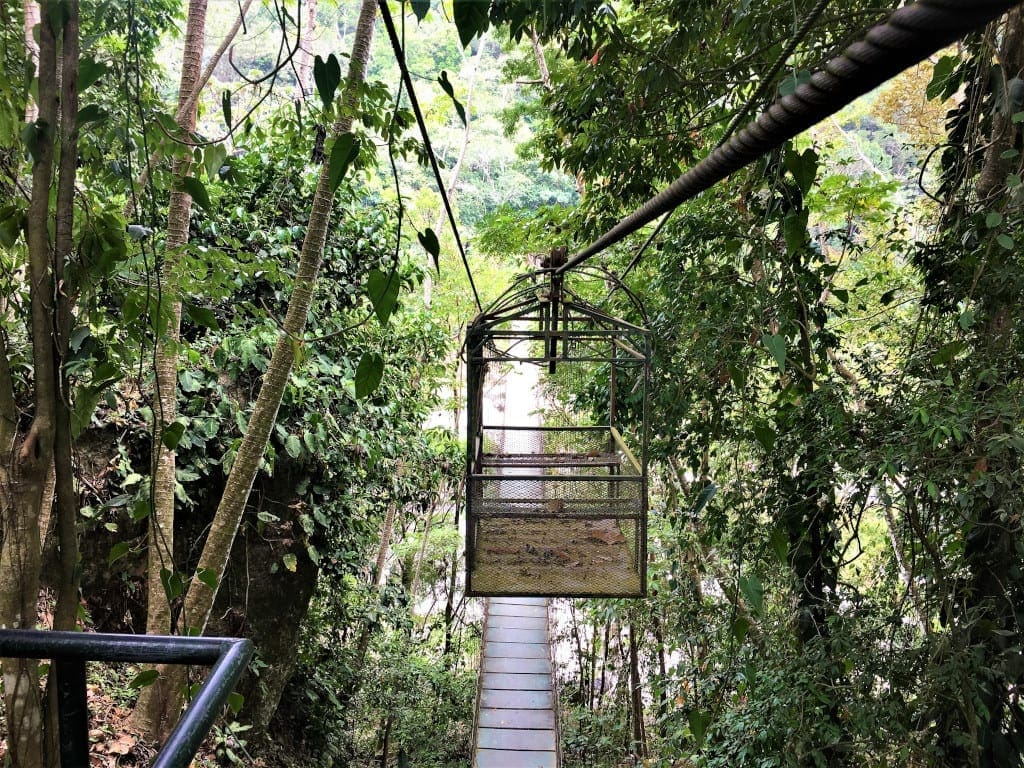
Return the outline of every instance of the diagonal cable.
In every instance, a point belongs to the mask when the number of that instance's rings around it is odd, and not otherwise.
[[[410,102],[423,138],[424,145],[442,200],[478,310],[482,312],[482,306],[456,222],[454,214],[431,144],[423,115],[417,99],[402,47],[386,0],[379,0],[379,7],[402,77],[405,82]]]
[[[894,12],[885,22],[870,29],[863,39],[850,46],[792,94],[778,99],[755,120],[658,194],[649,200],[556,270],[561,273],[578,266],[591,257],[623,239],[660,216],[672,210],[826,118],[906,69],[1020,4],[1022,0],[920,0]]]

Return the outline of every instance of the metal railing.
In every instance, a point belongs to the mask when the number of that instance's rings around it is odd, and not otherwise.
[[[212,669],[154,760],[152,768],[187,768],[254,653],[252,643],[248,639],[197,637],[107,634],[60,631],[0,630],[0,658],[51,659],[57,674],[60,764],[62,768],[89,768],[88,715],[85,665],[87,661],[210,665]]]

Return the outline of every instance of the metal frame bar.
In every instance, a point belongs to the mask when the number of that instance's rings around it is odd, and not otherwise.
[[[39,659],[52,659],[57,676],[61,768],[89,768],[88,720],[85,663],[89,661],[212,665],[210,673],[154,760],[151,768],[187,768],[252,657],[253,645],[249,639],[115,634],[5,629],[0,631],[0,657]]]

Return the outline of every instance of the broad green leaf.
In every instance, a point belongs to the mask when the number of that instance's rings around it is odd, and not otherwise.
[[[355,374],[355,392],[357,398],[362,399],[371,394],[378,386],[382,380],[384,368],[384,360],[380,354],[373,352],[367,352],[362,355]]]
[[[206,145],[203,154],[203,159],[204,167],[208,179],[213,180],[217,180],[220,178],[219,171],[224,164],[227,158],[227,149],[222,143]]]
[[[463,126],[467,126],[467,120],[465,108],[455,96],[453,87],[449,79],[446,71],[442,70],[441,74],[437,80],[442,88],[452,101]]]
[[[166,568],[161,568],[160,577],[168,603],[172,601],[184,594],[184,582],[180,573],[174,572]]]
[[[431,4],[430,0],[411,0],[410,6],[418,21],[422,22],[430,10]]]
[[[297,568],[297,559],[295,554],[290,553],[283,555],[282,561],[286,569],[291,572],[296,572]]]
[[[285,441],[285,449],[287,453],[291,458],[295,459],[299,457],[302,451],[302,447],[300,439],[295,434],[290,434]]]
[[[798,153],[789,147],[785,154],[785,165],[796,181],[802,193],[806,195],[813,185],[816,177],[819,163],[819,155],[812,149],[808,148],[803,153]]]
[[[375,268],[368,273],[366,285],[366,290],[375,312],[382,326],[387,323],[396,306],[399,293],[400,281],[396,273],[386,274]]]
[[[332,147],[329,162],[329,180],[331,191],[335,192],[340,185],[349,166],[358,156],[360,148],[360,141],[349,132],[337,137]]]
[[[750,628],[751,624],[747,617],[739,616],[732,622],[732,630],[734,638],[738,643],[742,643],[746,638]]]
[[[780,527],[776,527],[772,532],[770,536],[770,543],[777,560],[784,565],[788,562],[789,548],[788,538],[784,530]]]
[[[707,729],[711,722],[711,714],[700,710],[691,710],[688,714],[688,722],[691,732],[698,746],[702,745],[706,737]]]
[[[76,121],[79,128],[90,123],[103,121],[108,117],[108,113],[96,104],[88,104],[79,110]]]
[[[341,79],[340,63],[334,54],[330,54],[326,61],[317,55],[314,62],[313,74],[316,87],[325,108],[329,107],[333,101],[336,91]]]
[[[185,424],[180,421],[176,421],[163,428],[161,435],[161,441],[165,447],[171,450],[176,449],[185,431]]]
[[[237,715],[242,709],[245,700],[243,695],[237,692],[231,692],[228,696],[227,703],[229,708],[233,714]]]
[[[101,398],[102,388],[94,386],[87,386],[76,391],[71,411],[71,431],[73,439],[77,439],[89,425]]]
[[[691,510],[691,515],[696,516],[700,514],[717,492],[717,485],[710,481],[701,491]]]
[[[454,20],[459,34],[460,41],[463,47],[467,47],[474,37],[487,30],[489,23],[489,3],[478,0],[453,0],[452,8]]]
[[[219,328],[218,323],[214,314],[210,309],[203,307],[186,304],[185,309],[186,313],[190,320],[198,326],[209,328],[215,330]]]
[[[785,338],[777,334],[768,335],[764,334],[761,339],[764,346],[770,353],[776,362],[778,366],[780,374],[785,374],[786,356],[786,343]]]
[[[739,580],[739,587],[750,610],[756,615],[760,615],[763,609],[763,586],[759,578],[753,574],[741,576]]]
[[[942,56],[934,66],[932,79],[926,89],[926,96],[928,100],[938,99],[943,100],[948,99],[958,88],[952,76],[957,59],[951,56]]]
[[[108,564],[112,564],[127,554],[131,546],[126,542],[118,542],[111,547],[108,556]]]
[[[1007,250],[1014,250],[1015,246],[1015,241],[1011,236],[1001,232],[996,239],[1000,246]]]
[[[799,70],[794,74],[787,77],[780,83],[779,90],[780,96],[785,96],[792,95],[796,91],[798,87],[810,81],[812,76],[811,72],[807,70]]]
[[[989,228],[994,228],[1002,224],[1003,220],[1003,215],[999,212],[989,212],[986,217],[986,226]]]
[[[79,95],[111,69],[104,63],[96,61],[89,55],[81,57],[78,63],[77,88]]]
[[[208,193],[204,185],[198,178],[189,176],[182,179],[182,187],[200,207],[207,211],[212,210],[212,204]]]
[[[139,499],[134,503],[131,515],[133,520],[137,522],[144,520],[150,515],[151,510],[151,506],[148,499]]]
[[[149,669],[139,672],[129,683],[129,687],[135,689],[146,687],[155,683],[159,676],[158,670],[154,669]]]
[[[765,451],[766,453],[770,453],[773,449],[776,437],[775,431],[767,422],[761,421],[754,422],[753,429],[755,438]]]
[[[417,232],[417,237],[421,245],[431,256],[439,276],[439,263],[440,245],[436,233],[429,227],[422,233]]]
[[[218,578],[217,573],[214,569],[204,568],[199,568],[196,572],[196,578],[212,590],[217,590]]]
[[[807,244],[809,235],[807,231],[808,219],[808,210],[792,211],[786,215],[783,224],[787,252],[791,255],[795,255],[801,252]]]

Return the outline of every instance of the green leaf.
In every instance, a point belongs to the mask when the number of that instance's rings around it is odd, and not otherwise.
[[[196,572],[196,578],[201,582],[212,590],[217,590],[218,578],[217,573],[214,569],[206,568],[199,568]]]
[[[198,326],[205,327],[213,330],[217,330],[219,326],[214,313],[208,308],[186,304],[185,307],[186,314],[191,321]]]
[[[896,289],[892,289],[883,293],[880,298],[880,302],[883,306],[887,306],[893,302],[896,293]]]
[[[154,669],[150,669],[139,672],[129,683],[129,687],[133,689],[138,689],[149,686],[156,682],[159,676],[158,670]]]
[[[349,166],[358,156],[360,148],[360,141],[349,132],[337,137],[332,147],[329,162],[329,181],[332,194],[339,187]]]
[[[370,270],[367,278],[366,287],[367,294],[382,325],[387,323],[396,306],[399,293],[400,281],[396,273],[386,274],[375,268]]]
[[[763,609],[763,586],[760,580],[756,575],[751,574],[741,576],[739,580],[739,587],[750,610],[756,615],[760,615]]]
[[[90,56],[83,56],[78,63],[77,90],[79,95],[111,69],[104,63],[98,62]]]
[[[113,563],[127,554],[131,546],[126,542],[118,542],[111,547],[108,556],[108,565]]]
[[[734,638],[738,643],[742,643],[746,638],[752,623],[745,617],[739,616],[732,622],[732,630]]]
[[[302,447],[300,439],[295,434],[290,434],[285,441],[285,449],[287,453],[291,458],[295,459],[299,457],[302,451]]]
[[[768,350],[776,362],[778,366],[780,374],[785,374],[786,354],[786,343],[785,338],[777,334],[770,335],[764,334],[761,340],[766,349]]]
[[[148,499],[139,499],[135,501],[131,514],[133,521],[139,522],[147,518],[152,510]]]
[[[974,310],[968,309],[961,313],[958,319],[959,326],[964,330],[967,330],[974,326],[976,320]]]
[[[184,594],[184,583],[181,575],[166,568],[161,568],[160,573],[160,578],[164,589],[165,595],[169,603]]]
[[[51,129],[45,121],[37,120],[25,125],[21,133],[22,140],[30,157],[36,162],[40,155],[43,143],[50,141],[51,133]]]
[[[185,432],[185,424],[180,421],[175,421],[164,428],[161,434],[161,441],[165,447],[171,450],[175,450]]]
[[[792,211],[786,215],[783,223],[785,240],[787,248],[787,252],[791,255],[795,255],[801,252],[807,244],[809,236],[807,230],[809,212],[805,210],[800,211]]]
[[[236,715],[241,711],[245,700],[243,695],[237,692],[233,692],[228,695],[227,703],[231,712]]]
[[[460,41],[463,47],[467,47],[474,37],[487,30],[489,23],[489,3],[483,0],[453,0],[453,16],[459,35]]]
[[[467,120],[465,108],[455,96],[453,86],[448,78],[447,72],[443,70],[437,80],[442,88],[452,101],[455,107],[457,113],[464,127],[467,125]]]
[[[787,77],[780,83],[779,90],[779,94],[784,97],[793,94],[799,86],[809,82],[812,76],[810,71],[806,70],[799,70],[794,74]]]
[[[326,61],[317,55],[314,62],[313,72],[316,88],[325,108],[329,107],[333,101],[336,91],[341,79],[340,63],[334,54],[330,54]]]
[[[203,162],[208,180],[217,180],[220,178],[219,173],[220,168],[224,165],[227,158],[227,149],[222,143],[206,145],[203,154]]]
[[[691,516],[696,516],[700,514],[717,492],[717,485],[709,481],[701,491],[693,505],[690,512]]]
[[[1000,246],[1007,250],[1014,250],[1015,246],[1015,241],[1011,236],[1001,232],[996,239]]]
[[[784,164],[796,181],[802,193],[806,195],[814,184],[819,164],[819,156],[814,150],[809,148],[799,154],[790,147],[785,154]]]
[[[225,124],[230,131],[232,127],[232,104],[231,91],[228,89],[223,92],[221,101],[222,111]]]
[[[283,555],[282,561],[286,569],[291,572],[296,572],[297,568],[297,559],[295,554],[290,553]]]
[[[362,355],[355,374],[355,392],[357,398],[362,399],[368,396],[375,390],[382,380],[384,368],[384,360],[380,354],[373,352],[367,352]]]
[[[1001,225],[1003,221],[1003,215],[999,212],[989,212],[986,217],[986,226],[991,229]]]
[[[201,208],[207,211],[211,211],[212,205],[209,195],[204,185],[198,178],[189,176],[182,179],[181,182],[183,188]]]
[[[96,104],[88,104],[79,110],[76,120],[77,126],[81,127],[90,123],[103,121],[108,117],[108,113]]]
[[[706,737],[707,729],[711,722],[711,714],[698,710],[691,710],[688,714],[688,721],[691,732],[698,746],[702,745]]]
[[[765,451],[766,453],[770,453],[773,449],[776,436],[775,430],[766,422],[760,421],[754,423],[753,428],[755,438]]]
[[[417,232],[417,237],[421,245],[431,256],[439,276],[439,260],[440,248],[438,238],[432,229],[428,227],[423,233]]]
[[[430,0],[411,0],[410,6],[418,21],[422,22],[430,10],[431,4]]]
[[[939,99],[944,100],[950,97],[957,87],[951,76],[958,59],[951,56],[942,56],[934,67],[932,79],[926,89],[926,95],[929,100]]]
[[[76,391],[71,412],[71,431],[73,439],[77,439],[88,427],[101,398],[102,387],[88,386]]]
[[[788,562],[789,548],[788,538],[784,529],[780,527],[776,527],[771,533],[770,538],[770,544],[775,555],[780,564],[784,565]]]

